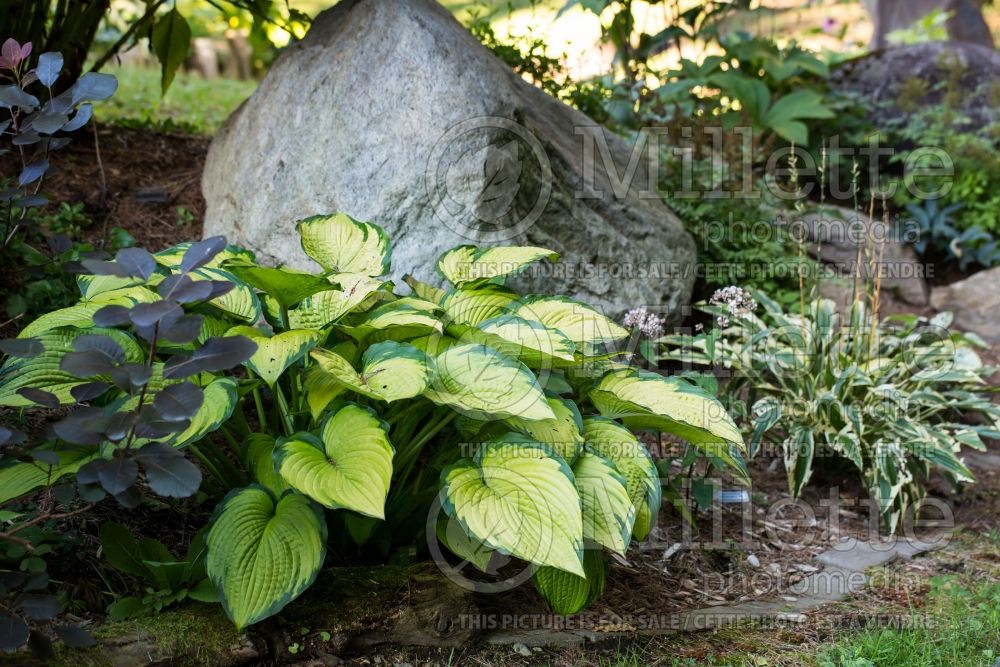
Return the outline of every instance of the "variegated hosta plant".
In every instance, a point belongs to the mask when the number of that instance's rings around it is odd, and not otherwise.
[[[399,295],[388,278],[391,245],[382,228],[341,215],[311,217],[298,223],[303,251],[321,267],[313,273],[261,266],[250,253],[212,239],[151,255],[125,250],[112,261],[87,261],[80,304],[42,317],[4,347],[11,356],[0,371],[0,405],[27,406],[30,401],[82,405],[69,415],[85,437],[59,424],[34,461],[8,461],[0,470],[0,499],[7,501],[74,473],[81,492],[108,491],[126,502],[135,499],[118,487],[137,479],[139,462],[154,493],[187,495],[197,488],[220,499],[206,537],[206,570],[232,620],[241,628],[274,614],[313,583],[328,551],[383,551],[418,543],[428,531],[458,557],[484,569],[493,552],[530,562],[537,587],[558,612],[575,612],[599,595],[604,576],[602,549],[624,554],[632,538],[643,539],[655,525],[662,490],[655,465],[632,428],[674,433],[688,440],[714,461],[744,475],[741,435],[718,401],[687,381],[628,368],[615,346],[629,333],[591,307],[560,296],[520,295],[505,286],[506,277],[555,253],[536,247],[456,248],[442,255],[437,267],[449,286],[444,290],[408,277],[411,294]],[[192,452],[197,468],[179,453]]]
[[[670,335],[661,339],[664,358],[727,368],[733,372],[725,394],[750,404],[746,424],[752,456],[763,443],[774,443],[782,450],[791,494],[798,498],[816,467],[843,460],[856,469],[881,515],[884,530],[892,534],[908,511],[916,513],[925,497],[925,483],[934,470],[956,483],[974,481],[959,455],[962,445],[984,451],[983,438],[1000,438],[1000,409],[985,392],[987,379],[995,369],[984,366],[974,348],[988,346],[977,335],[948,330],[953,317],[944,312],[929,320],[908,316],[891,316],[875,324],[863,300],[856,303],[845,323],[831,301],[819,299],[808,305],[805,315],[787,313],[775,302],[755,292],[765,312],[759,317],[751,312],[733,314],[720,305],[705,306],[721,325],[697,336]]]

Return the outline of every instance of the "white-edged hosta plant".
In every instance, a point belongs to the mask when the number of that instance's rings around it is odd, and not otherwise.
[[[762,294],[754,293],[764,310],[760,317],[751,308],[709,304],[702,309],[716,318],[718,326],[696,336],[672,335],[660,339],[664,358],[729,369],[732,375],[725,394],[750,406],[745,421],[751,455],[767,444],[777,445],[783,455],[791,495],[798,497],[816,468],[846,461],[858,474],[880,512],[884,530],[894,532],[907,512],[915,513],[926,495],[925,485],[932,472],[939,472],[955,483],[974,481],[960,454],[963,446],[984,450],[983,438],[1000,438],[1000,409],[983,390],[994,369],[984,366],[974,348],[987,346],[978,336],[949,330],[951,315],[944,312],[929,320],[908,315],[874,319],[864,299],[857,301],[845,322],[831,300],[819,299],[805,305],[805,313],[790,313]]]
[[[107,492],[130,506],[146,491],[177,498],[200,491],[219,500],[205,535],[205,569],[232,621],[242,628],[274,614],[312,584],[328,553],[390,555],[425,543],[427,525],[449,551],[483,570],[494,552],[530,563],[537,588],[557,612],[574,613],[594,599],[604,585],[604,550],[624,554],[632,539],[644,539],[655,526],[662,492],[656,465],[631,428],[677,434],[717,463],[744,475],[741,435],[716,399],[688,381],[629,368],[616,347],[629,333],[593,308],[563,296],[521,295],[506,287],[504,278],[555,253],[542,248],[462,246],[444,254],[438,263],[445,289],[407,278],[410,294],[399,294],[388,278],[392,246],[381,228],[337,213],[299,222],[303,250],[321,267],[314,273],[259,266],[251,253],[212,239],[159,252],[124,251],[111,260],[85,261],[80,303],[31,322],[18,339],[0,343],[9,357],[0,371],[0,406],[77,405],[41,444],[28,447],[22,434],[1,430],[10,452],[0,467],[0,500],[8,502],[56,480],[75,476],[81,495],[94,502]]]

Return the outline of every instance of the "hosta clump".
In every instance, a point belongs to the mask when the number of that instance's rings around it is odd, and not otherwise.
[[[603,549],[624,553],[632,538],[643,539],[655,526],[661,490],[656,466],[631,428],[675,433],[693,444],[711,461],[743,475],[741,434],[717,401],[690,382],[628,368],[616,346],[629,332],[589,306],[561,296],[520,295],[504,286],[506,277],[555,253],[536,247],[456,248],[442,255],[437,267],[449,284],[445,290],[408,277],[411,294],[399,295],[387,279],[392,251],[383,229],[340,214],[309,218],[298,223],[303,249],[322,269],[315,273],[260,266],[252,255],[214,239],[148,256],[122,252],[113,262],[85,264],[95,275],[81,278],[82,303],[36,320],[8,350],[37,353],[6,362],[0,404],[28,405],[27,389],[50,391],[58,402],[87,399],[78,431],[57,430],[49,448],[60,458],[41,465],[13,463],[0,470],[4,499],[23,494],[53,478],[74,473],[85,490],[134,476],[118,470],[152,446],[158,458],[183,448],[195,454],[203,477],[201,490],[220,499],[205,535],[205,569],[230,617],[240,628],[271,616],[310,586],[329,552],[403,554],[435,537],[458,557],[486,571],[494,553],[523,560],[534,568],[535,584],[557,612],[576,612],[600,593],[604,575]],[[104,365],[87,367],[72,343],[82,337]],[[83,445],[66,443],[77,431],[89,434]],[[121,421],[139,431],[133,439],[122,435]],[[93,398],[105,385],[111,396]],[[147,465],[148,486],[158,491]],[[226,369],[241,364],[237,378]],[[45,339],[52,330],[66,339]]]
[[[844,460],[856,469],[880,512],[885,530],[892,533],[908,512],[916,512],[925,496],[925,483],[934,470],[956,483],[974,479],[959,456],[961,446],[984,450],[983,438],[1000,438],[1000,409],[981,391],[993,369],[983,365],[973,347],[987,347],[977,336],[948,330],[952,316],[945,312],[928,321],[912,316],[894,316],[878,322],[863,301],[856,302],[845,323],[830,300],[815,300],[804,314],[789,314],[768,297],[756,292],[755,297],[764,307],[763,317],[747,311],[735,315],[722,304],[703,308],[718,319],[720,326],[697,336],[667,336],[661,340],[666,358],[732,369],[727,395],[752,401],[746,425],[752,454],[764,443],[775,443],[782,451],[792,496],[798,497],[816,467]]]

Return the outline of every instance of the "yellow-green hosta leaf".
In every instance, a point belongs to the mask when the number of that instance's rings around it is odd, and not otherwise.
[[[209,268],[221,268],[222,264],[229,260],[237,259],[252,262],[256,259],[254,253],[241,247],[230,244],[225,247],[208,262],[205,266]],[[191,247],[192,242],[184,242],[154,254],[157,264],[172,269],[179,269],[185,254]]]
[[[225,294],[209,301],[208,304],[237,319],[252,324],[258,320],[261,314],[261,306],[258,297],[253,288],[227,271],[217,268],[203,267],[189,273],[189,277],[193,280],[213,280],[231,282],[235,287]]]
[[[275,465],[282,478],[295,489],[332,509],[344,508],[379,519],[384,518],[384,506],[390,483],[394,451],[387,434],[388,427],[369,409],[353,404],[348,404],[326,419],[322,427],[320,439],[306,432],[279,439],[275,452]]]
[[[436,371],[430,387],[425,392],[425,396],[437,403],[450,406],[471,417],[482,419],[497,419],[516,417],[525,420],[554,419],[555,415],[546,400],[536,378],[527,367],[491,348],[476,344],[450,346],[435,359]]]
[[[395,337],[402,339],[423,336],[434,332],[443,333],[443,326],[436,313],[441,309],[435,304],[412,297],[404,297],[381,305],[373,309],[360,318],[354,326],[338,326],[338,329],[346,333],[356,340],[364,341],[374,334],[380,334],[384,337]]]
[[[356,309],[371,295],[381,288],[385,283],[363,274],[343,274],[335,278],[341,288],[319,292],[304,299],[297,308],[289,311],[289,327],[295,329],[312,329],[317,330],[336,322],[342,317]]]
[[[257,344],[257,350],[244,364],[258,375],[264,382],[273,387],[285,370],[301,358],[318,343],[320,335],[317,331],[297,330],[287,331],[270,337],[259,329],[245,326],[238,326],[227,330],[227,336],[245,336]]]
[[[505,309],[517,299],[516,294],[504,288],[498,287],[489,287],[480,289],[459,289],[447,294],[442,303],[447,322],[461,325],[476,326],[483,322],[499,316],[505,313]]]
[[[513,345],[517,356],[533,361],[545,361],[555,359],[573,362],[576,345],[560,330],[547,327],[539,322],[528,320],[512,315],[504,315],[481,322],[478,327],[485,334],[495,336]]]
[[[299,221],[297,227],[305,253],[328,271],[339,273],[359,273],[371,276],[380,276],[389,273],[391,256],[391,243],[383,229],[376,225],[357,221],[344,213],[331,215],[318,215]]]
[[[480,249],[475,246],[467,245],[457,247],[444,253],[437,262],[437,267],[442,276],[458,287],[485,282],[497,278],[515,274],[532,263],[547,258],[554,261],[558,258],[558,254],[546,248],[523,246],[505,246]]]
[[[625,424],[634,428],[656,430],[671,433],[687,440],[706,453],[718,458],[746,478],[746,469],[738,453],[745,449],[741,433],[721,403],[696,385],[675,377],[665,377],[655,373],[630,369],[612,372],[605,376],[590,393],[591,400],[601,413],[607,417],[621,419]]]
[[[238,386],[235,379],[226,377],[216,377],[207,386],[203,388],[204,398],[202,405],[191,419],[188,428],[172,437],[167,441],[172,445],[179,448],[201,439],[221,427],[232,415],[239,401]]]
[[[0,468],[0,506],[44,486],[53,484],[64,476],[75,473],[85,464],[99,455],[94,448],[76,448],[62,449],[57,452],[60,460],[58,465],[50,466],[37,462],[11,462]]]
[[[504,420],[504,424],[538,442],[548,445],[562,458],[572,465],[581,451],[584,443],[582,418],[574,401],[548,396],[546,400],[554,415],[554,419],[530,420],[513,417]]]
[[[288,309],[311,295],[335,288],[332,284],[320,276],[287,268],[264,267],[242,258],[238,258],[225,261],[222,268],[231,273],[245,283],[269,296]]]
[[[313,419],[317,421],[331,401],[342,393],[348,390],[347,386],[339,381],[336,377],[318,366],[309,366],[303,376],[303,391]]]
[[[588,449],[609,460],[624,477],[628,494],[637,512],[631,534],[637,539],[644,539],[655,525],[662,498],[662,491],[657,468],[647,450],[631,431],[615,421],[600,417],[591,417],[583,420],[583,430]]]
[[[555,613],[563,615],[575,614],[588,606],[602,594],[605,586],[605,565],[601,549],[586,549],[583,560],[586,577],[581,577],[559,569],[550,567],[538,567],[533,574],[533,581],[536,588]]]
[[[253,485],[230,492],[217,508],[206,539],[206,569],[210,579],[221,596],[224,609],[237,628],[241,629],[275,614],[297,597],[313,583],[325,559],[327,532],[323,513],[305,496],[292,492],[283,495],[279,500],[265,487]]]
[[[416,297],[436,304],[441,305],[446,295],[446,291],[423,282],[408,274],[403,277],[403,279],[413,292]]]
[[[247,468],[255,481],[271,490],[275,495],[279,496],[291,488],[276,471],[274,459],[275,441],[274,437],[268,434],[254,433],[249,436],[245,442],[247,463]]]
[[[443,327],[435,314],[441,310],[436,304],[413,297],[404,297],[384,304],[374,309],[362,319],[361,326],[376,329],[383,329],[395,326],[416,326],[441,332]]]
[[[542,368],[563,367],[575,363],[574,352],[577,346],[559,330],[547,328],[543,324],[510,315],[501,315],[481,322],[478,327],[456,324],[449,324],[448,331],[466,343],[481,343],[497,350],[508,356],[518,358],[531,368]]]
[[[584,537],[617,553],[624,555],[627,549],[636,514],[624,477],[610,460],[591,450],[583,452],[572,466],[576,487],[581,499]]]
[[[18,334],[19,338],[33,337],[45,331],[64,326],[70,326],[78,328],[88,328],[93,326],[93,314],[107,305],[119,305],[130,307],[140,303],[149,303],[160,299],[155,293],[143,287],[131,287],[109,291],[99,294],[89,301],[85,301],[68,307],[52,311],[42,315],[30,323]]]
[[[433,362],[424,352],[409,344],[392,341],[384,341],[369,347],[362,356],[362,370],[356,372],[352,364],[338,354],[322,349],[314,350],[311,356],[321,369],[352,390],[363,395],[389,402],[416,397],[423,393],[430,383],[433,373]],[[313,380],[318,385],[320,380]]]
[[[601,345],[628,337],[628,331],[590,306],[566,297],[556,296],[528,296],[521,299],[517,305],[511,307],[511,313],[524,319],[539,322],[552,329],[557,329],[578,345]]]
[[[136,277],[121,277],[110,275],[98,275],[84,274],[77,277],[77,285],[84,300],[91,300],[102,294],[112,291],[116,291],[124,288],[143,285],[146,281]]]
[[[433,373],[433,363],[427,355],[412,345],[390,341],[385,341],[369,347],[362,356],[362,369],[360,377],[363,386],[375,397],[389,402],[418,396],[429,386]]]
[[[109,381],[108,377],[100,377],[84,379],[78,378],[60,369],[61,358],[73,351],[72,341],[80,335],[94,334],[107,336],[117,342],[124,352],[128,361],[139,362],[144,360],[144,354],[137,342],[123,330],[94,327],[86,329],[62,327],[45,331],[34,337],[43,345],[44,353],[30,358],[9,357],[0,368],[0,405],[15,407],[34,406],[33,402],[19,395],[17,391],[22,388],[34,388],[53,393],[61,404],[74,404],[78,402],[71,396],[71,389],[75,386],[97,380]]]
[[[469,536],[459,521],[449,517],[444,516],[435,524],[437,540],[456,556],[471,564],[483,572],[487,572],[491,558],[495,551],[487,546],[482,541]]]
[[[536,564],[555,567],[583,577],[583,526],[579,498],[571,471],[563,459],[551,455],[547,447],[533,443],[522,436],[510,434],[499,439],[482,444],[474,460],[464,459],[442,471],[441,503],[447,514],[462,523],[469,535],[489,547]]]

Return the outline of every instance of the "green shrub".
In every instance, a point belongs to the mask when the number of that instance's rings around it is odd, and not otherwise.
[[[318,274],[259,266],[251,254],[215,238],[150,254],[135,248],[119,251],[113,261],[84,258],[80,304],[43,315],[1,348],[12,356],[0,369],[0,405],[16,407],[80,405],[53,426],[54,438],[5,459],[0,470],[0,502],[74,475],[81,498],[93,503],[110,494],[128,508],[142,501],[141,488],[172,499],[202,491],[221,499],[206,535],[206,569],[232,619],[240,628],[274,614],[313,583],[327,552],[356,544],[388,549],[420,538],[436,498],[444,513],[430,518],[442,543],[461,558],[482,566],[494,550],[534,564],[537,587],[557,611],[575,612],[598,594],[604,566],[602,548],[623,554],[632,538],[643,539],[655,525],[661,490],[657,467],[629,427],[677,434],[697,447],[708,460],[744,476],[741,435],[716,399],[688,380],[636,370],[618,361],[627,331],[592,308],[561,296],[519,295],[504,286],[505,277],[554,254],[542,248],[461,246],[442,255],[437,268],[452,286],[445,291],[408,278],[413,295],[400,297],[384,277],[390,267],[390,241],[379,227],[336,214],[300,221],[303,250],[323,268]],[[24,440],[24,436],[5,428],[0,438]]]
[[[878,323],[861,300],[852,309],[848,322],[842,322],[831,300],[814,300],[804,314],[790,313],[758,292],[765,313],[759,318],[752,309],[733,305],[729,294],[722,294],[703,309],[717,318],[719,326],[697,336],[665,336],[663,357],[707,365],[718,365],[733,372],[725,393],[752,406],[744,421],[748,431],[751,456],[764,443],[777,445],[783,455],[791,494],[797,498],[817,467],[845,460],[855,469],[879,509],[886,531],[894,532],[905,513],[917,511],[925,495],[925,484],[932,471],[940,472],[956,483],[974,480],[958,455],[962,445],[984,450],[983,437],[1000,438],[1000,409],[982,393],[984,379],[994,370],[983,365],[973,348],[987,346],[977,336],[947,330],[952,318],[946,312],[929,321],[912,316],[895,316]],[[983,416],[983,423],[969,417],[972,412]]]

